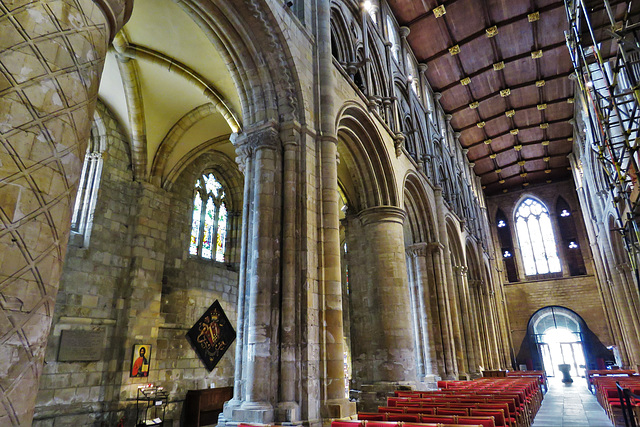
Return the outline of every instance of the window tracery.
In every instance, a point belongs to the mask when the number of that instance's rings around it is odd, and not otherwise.
[[[527,198],[521,202],[516,211],[515,219],[516,227],[516,233],[518,237],[525,273],[528,276],[540,274],[555,273],[561,271],[561,266],[557,251],[556,243],[548,210],[544,204],[532,198]]]
[[[213,173],[206,173],[197,179],[194,188],[193,210],[189,251],[190,255],[221,262],[225,262],[225,252],[228,217],[225,189]]]

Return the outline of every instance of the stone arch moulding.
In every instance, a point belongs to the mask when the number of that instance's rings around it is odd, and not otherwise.
[[[369,119],[369,115],[359,104],[349,102],[345,104],[337,116],[336,125],[338,140],[338,151],[341,163],[343,162],[354,180],[354,184],[361,188],[356,194],[347,194],[350,201],[355,204],[358,211],[375,206],[399,206],[399,199],[395,181],[395,174],[388,154],[390,151],[385,146],[381,136],[376,127]]]
[[[175,182],[185,169],[200,158],[204,153],[214,153],[220,157],[225,159],[237,169],[237,163],[229,158],[224,154],[216,150],[217,146],[227,143],[230,137],[230,134],[222,135],[207,141],[199,145],[188,152],[166,173],[166,177],[162,178],[162,188],[170,192]]]
[[[194,0],[175,0],[178,4],[194,21],[211,41],[223,58],[236,86],[242,107],[242,115],[245,128],[267,121],[289,121],[304,122],[304,113],[301,88],[297,72],[297,68],[283,34],[276,29],[281,28],[265,0],[250,0],[242,3],[242,7],[238,7],[238,3],[228,0],[205,2]]]
[[[425,189],[428,184],[414,171],[411,171],[406,174],[404,181],[403,205],[414,237],[414,243],[425,242],[433,242],[438,240],[436,230],[435,222],[433,213],[436,209],[433,203],[433,197],[428,197],[427,193]]]

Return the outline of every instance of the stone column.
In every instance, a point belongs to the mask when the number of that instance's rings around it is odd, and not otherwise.
[[[370,259],[369,268],[373,271],[372,278],[376,281],[366,285],[375,287],[379,312],[381,330],[370,332],[381,335],[380,345],[375,354],[370,354],[366,357],[377,369],[372,370],[374,377],[367,379],[372,382],[412,382],[416,381],[414,342],[413,338],[404,243],[403,223],[405,215],[404,211],[399,208],[391,206],[381,206],[363,210],[359,215],[367,241]]]
[[[42,364],[70,228],[70,218],[90,130],[100,77],[108,44],[130,15],[133,0],[78,0],[67,2],[48,0],[14,1],[0,0],[0,138],[0,326],[0,425],[29,425],[32,418]]]
[[[320,356],[321,360],[320,377],[322,394],[321,415],[326,418],[341,418],[353,415],[356,411],[355,403],[349,401],[346,395],[344,365],[344,334],[343,330],[340,240],[339,229],[339,202],[337,160],[337,133],[335,125],[337,111],[334,100],[336,87],[331,49],[331,0],[320,0],[317,4],[318,27],[317,32],[317,52],[318,64],[320,120],[320,137],[318,142],[320,146],[319,162],[320,180],[320,228],[319,239],[320,301],[318,301],[320,313]]]
[[[245,196],[243,210],[249,212],[246,225],[242,226],[246,234],[242,249],[238,311],[235,384],[234,398],[225,405],[223,419],[233,424],[240,422],[269,423],[274,422],[274,405],[277,401],[278,381],[278,355],[273,353],[277,350],[277,320],[279,316],[280,292],[279,274],[280,270],[280,247],[282,151],[279,134],[274,123],[267,123],[245,131],[234,144],[245,175]]]
[[[429,259],[432,251],[428,243],[420,243],[411,246],[407,249],[412,263],[412,269],[415,283],[414,284],[417,303],[417,323],[422,331],[422,340],[417,343],[422,346],[423,360],[426,375],[436,375],[445,376],[443,347],[440,320],[438,316],[438,302],[434,272],[429,267]]]
[[[477,364],[476,351],[477,339],[474,339],[475,335],[473,325],[474,321],[473,314],[470,307],[467,279],[467,266],[453,266],[454,280],[458,295],[458,301],[460,309],[462,337],[464,341],[463,347],[465,352],[469,374],[477,372]]]
[[[445,249],[442,253],[442,265],[444,269],[443,276],[443,282],[447,288],[448,297],[447,302],[451,320],[453,341],[455,350],[456,361],[458,373],[466,371],[466,358],[463,349],[463,343],[464,337],[461,331],[459,309],[456,296],[457,292],[456,287],[451,256],[450,252]],[[434,192],[436,199],[436,209],[439,225],[439,238],[441,242],[448,242],[448,238],[446,229],[445,210],[444,200],[441,188],[437,188]]]
[[[455,347],[452,327],[450,305],[448,290],[446,283],[446,275],[444,271],[443,253],[444,247],[440,242],[433,242],[429,244],[430,254],[430,260],[428,267],[430,275],[433,279],[433,293],[430,295],[435,295],[436,300],[435,304],[439,317],[440,329],[440,334],[442,338],[442,366],[439,359],[439,373],[443,378],[450,379],[457,379],[458,371],[457,360],[455,356]]]

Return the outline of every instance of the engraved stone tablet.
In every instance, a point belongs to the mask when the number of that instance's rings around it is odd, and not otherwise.
[[[104,340],[104,330],[95,331],[73,330],[63,330],[61,336],[58,357],[58,362],[94,361],[101,360]]]

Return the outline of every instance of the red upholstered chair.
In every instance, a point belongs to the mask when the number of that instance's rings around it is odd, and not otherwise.
[[[447,423],[451,423],[451,424],[455,423],[455,417],[453,416],[447,416],[427,415],[423,415],[420,422],[423,423],[440,423],[442,424]],[[403,427],[407,427],[407,423],[406,425],[405,423]]]
[[[477,408],[479,409],[470,409],[470,416],[484,416],[482,417],[491,416],[494,418],[495,426],[497,427],[506,426],[508,425],[504,415],[503,411],[499,409],[483,409]]]
[[[468,409],[466,408],[437,408],[436,410],[436,414],[439,415],[460,415],[465,416],[469,415],[468,413]]]
[[[364,427],[364,422],[355,420],[353,421],[333,421],[331,425],[333,427]]]
[[[418,423],[420,420],[420,415],[418,414],[396,414],[391,413],[387,414],[387,420],[390,421],[413,422]]]
[[[358,415],[358,420],[375,421],[387,421],[387,414],[385,413],[377,413],[359,412]]]
[[[468,417],[462,416],[457,416],[457,424],[462,425],[479,425],[483,427],[495,427],[494,417],[483,417],[475,416],[477,417],[469,416]]]
[[[427,407],[422,407],[418,408],[406,408],[406,413],[409,414],[434,414],[435,412],[435,408]]]
[[[393,422],[373,421],[368,421],[365,423],[365,427],[399,427],[399,423],[397,422]]]
[[[405,408],[401,407],[388,407],[381,406],[379,407],[378,408],[378,412],[381,413],[403,413],[405,412]]]

